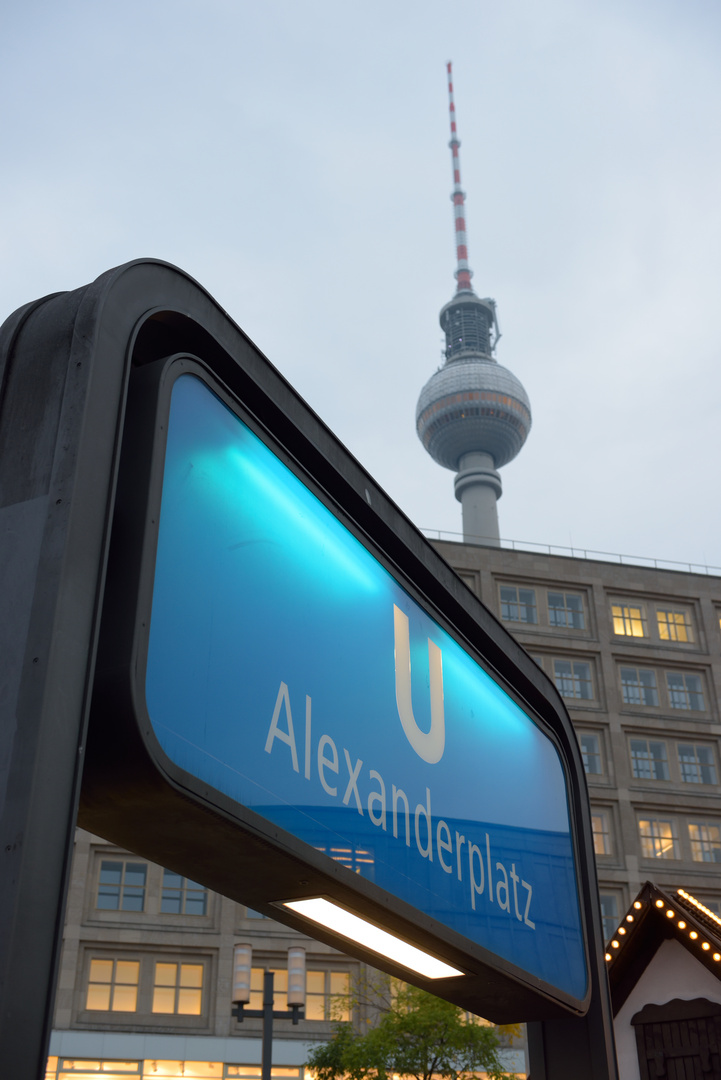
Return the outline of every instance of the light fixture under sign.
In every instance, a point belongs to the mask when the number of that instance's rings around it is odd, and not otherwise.
[[[461,976],[463,972],[438,959],[354,914],[323,898],[313,898],[286,902],[283,906],[349,940],[354,941],[366,948],[430,979],[436,979]]]

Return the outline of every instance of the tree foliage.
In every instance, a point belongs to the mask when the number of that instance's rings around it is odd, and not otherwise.
[[[393,980],[386,984],[391,993],[382,996],[375,987],[375,1002],[370,1005],[371,1015],[365,1017],[366,1032],[358,1033],[351,1023],[337,1023],[331,1040],[314,1048],[306,1064],[320,1080],[390,1080],[393,1075],[420,1080],[439,1078],[446,1080],[468,1080],[480,1071],[495,1079],[509,1076],[502,1069],[497,1053],[499,1041],[495,1028],[469,1020],[460,1008],[414,987]],[[363,1011],[368,1011],[369,1004],[366,999]]]

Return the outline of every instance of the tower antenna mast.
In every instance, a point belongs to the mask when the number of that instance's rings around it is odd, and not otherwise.
[[[451,197],[454,209],[457,264],[455,275],[457,282],[457,291],[472,290],[471,279],[473,272],[469,267],[465,218],[465,193],[461,187],[459,150],[460,142],[458,138],[452,76],[452,64],[449,60],[447,67],[451,138],[449,144],[451,150],[453,178],[453,191]]]

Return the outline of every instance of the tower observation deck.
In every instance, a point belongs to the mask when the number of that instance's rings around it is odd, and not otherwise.
[[[454,487],[456,498],[461,502],[464,542],[500,546],[497,501],[503,491],[498,469],[513,459],[523,447],[531,426],[530,402],[521,382],[509,371],[497,363],[494,354],[499,335],[494,299],[478,297],[471,286],[472,271],[469,266],[465,222],[465,196],[460,183],[459,145],[454,104],[451,63],[447,65],[450,108],[454,216],[456,233],[456,295],[441,309],[439,320],[446,340],[444,363],[422,388],[416,409],[416,428],[424,447],[437,463],[456,472]]]

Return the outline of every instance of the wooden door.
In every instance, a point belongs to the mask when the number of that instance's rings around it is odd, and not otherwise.
[[[721,1004],[699,998],[691,1001],[675,999],[663,1005],[648,1005],[633,1016],[631,1023],[635,1026],[641,1080],[721,1080]]]

